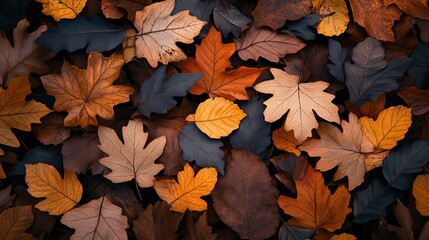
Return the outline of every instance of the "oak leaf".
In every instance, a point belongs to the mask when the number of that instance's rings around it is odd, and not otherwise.
[[[217,172],[215,168],[202,168],[194,177],[194,171],[190,165],[186,163],[184,170],[179,172],[177,176],[178,180],[177,182],[171,179],[164,179],[156,180],[154,187],[159,197],[168,203],[171,211],[175,211],[183,213],[188,209],[191,211],[203,211],[207,209],[207,203],[199,197],[209,195],[215,186],[217,179]]]
[[[197,127],[211,138],[218,139],[222,137],[228,136],[232,131],[238,128],[241,120],[248,115],[236,104],[228,100],[221,97],[217,97],[215,98],[211,98],[198,105],[198,107],[195,114],[191,114],[185,119],[188,121],[192,121],[196,123]]]
[[[207,220],[207,211],[205,211],[199,218],[198,220],[194,222],[194,220],[190,213],[187,214],[185,218],[186,224],[186,229],[185,234],[183,238],[183,240],[198,240],[202,239],[209,240],[216,240],[218,234],[216,233],[212,233],[212,227],[208,225]]]
[[[421,115],[426,113],[429,112],[429,90],[422,90],[417,88],[413,86],[411,86],[402,90],[397,93],[406,103],[408,106],[412,108],[412,110],[413,114],[417,115]]]
[[[275,130],[273,132],[272,138],[274,146],[279,149],[293,154],[298,157],[301,155],[301,152],[297,147],[299,144],[297,140],[294,135],[293,130],[286,132],[283,127]]]
[[[348,207],[350,199],[350,195],[344,185],[339,186],[332,196],[328,187],[324,185],[324,180],[321,173],[315,170],[308,164],[305,176],[302,180],[296,181],[297,191],[298,196],[296,199],[281,195],[278,199],[278,203],[285,213],[293,217],[287,221],[288,225],[310,229],[317,231],[324,229],[332,232],[341,227],[347,215],[351,212],[351,208]]]
[[[25,164],[26,171],[25,180],[29,187],[28,192],[35,197],[47,197],[34,206],[41,211],[47,211],[51,215],[61,215],[67,212],[75,206],[80,200],[83,192],[81,183],[79,181],[75,173],[67,170],[64,171],[64,179],[62,179],[58,171],[53,166],[42,163],[36,164]]]
[[[100,141],[99,148],[109,156],[98,160],[101,164],[111,169],[112,172],[104,176],[115,183],[126,182],[135,179],[140,187],[152,187],[154,184],[154,176],[161,171],[164,167],[162,164],[154,164],[155,160],[162,154],[166,141],[165,136],[158,137],[151,142],[145,147],[145,145],[149,134],[143,131],[143,122],[131,120],[125,128],[124,126],[122,132],[124,143],[120,140],[113,129],[101,126],[98,129],[98,133]]]
[[[185,60],[186,56],[182,50],[176,46],[175,42],[181,42],[189,44],[193,42],[193,38],[197,36],[206,22],[199,20],[195,16],[190,16],[188,10],[182,11],[174,15],[170,16],[170,13],[173,11],[175,2],[174,0],[166,0],[166,1],[155,3],[144,8],[143,11],[136,11],[134,25],[137,30],[136,43],[136,56],[146,58],[151,66],[155,68],[158,64],[158,61],[164,64]]]
[[[419,212],[422,216],[429,216],[429,174],[425,174],[427,175],[418,175],[413,184],[412,193],[414,197],[416,200],[416,207]]]
[[[42,3],[43,8],[42,13],[48,16],[52,16],[53,17],[55,21],[60,21],[62,19],[72,19],[76,17],[83,9],[84,8],[87,1],[88,0],[36,0],[36,2]]]
[[[26,96],[31,93],[30,84],[27,76],[23,76],[12,79],[9,86],[6,90],[0,87],[0,144],[2,144],[13,147],[19,147],[20,143],[10,128],[14,128],[25,131],[31,131],[31,123],[40,123],[40,118],[51,112],[45,105],[35,101],[36,100],[25,101]],[[3,150],[0,149],[0,155],[3,155]]]
[[[363,133],[357,117],[353,113],[349,113],[349,122],[342,120],[341,125],[343,132],[333,125],[326,123],[321,123],[317,131],[321,139],[312,139],[303,143],[303,145],[299,147],[300,150],[305,151],[312,157],[321,157],[321,159],[317,162],[316,169],[323,171],[327,171],[337,166],[339,166],[334,176],[334,180],[337,180],[347,176],[349,181],[349,190],[351,190],[358,186],[364,181],[365,169],[365,163],[366,153],[370,153],[374,151],[374,146]]]
[[[331,102],[335,96],[323,91],[330,85],[322,81],[307,83],[300,83],[300,76],[295,75],[291,75],[279,69],[271,68],[270,70],[274,77],[274,79],[257,84],[254,88],[260,92],[275,95],[263,103],[267,106],[264,112],[266,122],[273,122],[279,119],[287,112],[289,111],[283,128],[287,131],[293,130],[298,143],[302,143],[306,138],[311,136],[311,130],[318,127],[318,123],[313,112],[313,110],[322,118],[329,121],[339,123],[340,119],[338,115],[338,107]]]
[[[346,2],[343,0],[313,0],[313,6],[314,12],[321,15],[322,17],[318,25],[317,24],[317,29],[318,33],[327,36],[337,36],[343,33],[347,28],[349,21],[348,10]]]
[[[7,209],[0,214],[0,239],[5,240],[13,240],[17,239],[26,240],[32,240],[36,239],[30,234],[25,232],[27,228],[28,228],[32,225],[34,217],[32,211],[32,206],[18,206],[11,208]]]
[[[37,38],[44,32],[47,30],[47,26],[43,25],[33,32],[28,34],[27,29],[30,25],[28,21],[24,19],[19,22],[13,32],[13,46],[8,40],[4,34],[0,33],[0,85],[2,84],[7,86],[10,79],[19,76],[27,75],[33,72],[39,74],[43,74],[49,70],[49,66],[44,63],[44,61],[54,56],[55,54],[40,46],[34,43]]]
[[[55,97],[54,109],[59,112],[66,111],[69,113],[64,120],[64,126],[69,127],[79,126],[86,127],[89,125],[99,125],[96,116],[97,115],[104,119],[111,120],[114,116],[113,106],[117,104],[129,101],[129,95],[133,93],[134,89],[128,86],[116,85],[111,85],[118,77],[124,62],[121,55],[115,54],[108,58],[104,57],[99,53],[93,52],[89,55],[87,69],[80,69],[75,66],[70,65],[66,60],[61,69],[61,74],[54,74],[42,76],[42,82],[47,93]]]
[[[123,209],[113,204],[107,197],[103,196],[68,212],[61,218],[61,223],[71,228],[75,229],[75,233],[69,238],[73,240],[82,239],[89,239],[122,240],[128,239],[127,234],[125,230],[128,226],[127,217],[121,214]]]
[[[176,64],[184,72],[191,73],[200,72],[204,73],[202,77],[194,86],[189,89],[190,93],[198,95],[205,93],[208,93],[210,97],[223,97],[232,101],[237,100],[247,100],[249,97],[246,91],[245,87],[251,87],[258,76],[265,68],[256,69],[243,66],[227,72],[232,66],[229,59],[235,51],[235,43],[222,44],[221,34],[212,26],[206,38],[202,40],[201,45],[196,47],[196,57],[194,58],[189,57],[186,61],[180,62]]]
[[[364,133],[372,143],[376,149],[383,150],[389,150],[395,147],[398,141],[402,140],[412,123],[412,119],[411,109],[401,106],[394,106],[396,107],[391,107],[382,111],[379,115],[375,121],[371,118],[365,117],[360,118],[359,121],[362,127],[362,130]]]
[[[426,19],[424,20],[429,20],[429,9],[427,4],[429,0],[384,0],[384,5],[387,6],[394,4],[404,12],[409,15],[415,18]]]

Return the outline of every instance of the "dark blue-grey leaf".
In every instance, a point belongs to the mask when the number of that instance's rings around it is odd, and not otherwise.
[[[395,187],[401,190],[407,189],[411,186],[416,174],[422,171],[422,167],[429,161],[429,140],[415,140],[417,141],[408,142],[391,151],[387,158],[383,162],[382,168],[384,176],[390,186]]]
[[[311,229],[307,229],[296,227],[288,226],[287,224],[283,224],[279,231],[279,240],[302,240],[307,239],[314,235],[315,233],[315,231]]]
[[[368,37],[357,45],[353,50],[352,57],[353,63],[346,62],[344,66],[346,83],[350,94],[350,100],[357,108],[367,101],[377,99],[382,93],[392,91],[399,87],[397,80],[400,79],[411,64],[412,60],[410,58],[395,60],[388,62],[384,60],[385,54],[380,42],[374,38]]]
[[[189,10],[191,15],[195,16],[199,19],[208,22],[210,21],[210,15],[212,14],[214,7],[216,1],[212,0],[176,0],[175,2],[175,6],[171,14],[172,15],[174,15],[179,12],[185,10]]]
[[[344,71],[344,63],[346,59],[347,53],[347,49],[341,47],[341,44],[335,40],[329,39],[329,60],[334,64],[327,64],[327,66],[331,75],[333,76],[339,81],[343,83],[345,82]]]
[[[23,160],[19,161],[17,165],[15,165],[10,175],[25,175],[25,164],[45,163],[53,166],[58,169],[62,169],[63,167],[61,151],[61,147],[49,145],[50,146],[45,146],[41,145],[32,149],[24,155]]]
[[[422,89],[427,89],[429,86],[429,44],[420,42],[417,48],[413,50],[412,56],[413,60],[414,60],[412,65],[408,72],[412,79],[416,87]]]
[[[245,148],[249,150],[263,159],[267,156],[267,149],[271,142],[271,126],[269,123],[265,122],[263,112],[266,106],[263,104],[263,100],[258,100],[258,96],[254,96],[251,100],[247,101],[240,102],[239,105],[242,110],[244,110],[247,115],[241,122],[238,130],[234,131],[230,136],[231,145],[235,148]]]
[[[241,13],[236,7],[231,4],[230,3],[229,8],[226,8],[221,1],[217,1],[214,7],[213,14],[214,22],[216,26],[221,32],[223,37],[226,38],[230,32],[233,34],[235,38],[239,37],[242,31],[248,28],[248,24],[252,22],[252,20]]]
[[[223,175],[224,173],[225,162],[224,161],[224,152],[220,149],[224,144],[219,140],[215,140],[210,138],[199,130],[195,123],[187,124],[182,130],[182,132],[179,136],[179,145],[183,152],[183,157],[186,161],[191,162],[195,160],[197,165],[201,167],[215,167],[217,171]]]
[[[316,33],[313,27],[314,25],[318,23],[320,19],[320,15],[316,14],[309,14],[296,21],[289,21],[284,25],[284,29],[281,30],[281,32],[290,33],[304,40],[309,40],[307,41],[314,40],[316,37]]]
[[[150,117],[151,113],[158,113],[162,114],[175,107],[177,103],[173,97],[182,97],[187,94],[187,90],[195,84],[201,77],[203,73],[180,73],[174,74],[167,82],[166,77],[166,67],[164,64],[154,72],[153,75],[142,84],[138,98],[138,107],[140,112],[146,117]]]
[[[400,193],[400,191],[394,188],[389,187],[389,185],[384,181],[386,180],[377,178],[365,189],[357,192],[353,203],[354,222],[359,223],[364,223],[374,219],[378,219],[382,217],[386,214],[385,210],[390,204],[394,202],[396,198]]]
[[[26,14],[28,6],[31,2],[33,0],[0,0],[0,30],[10,30],[15,28],[18,22],[22,19],[26,17]]]
[[[65,50],[72,52],[86,47],[86,52],[94,51],[99,52],[109,51],[110,50],[121,44],[125,36],[125,28],[121,26],[112,25],[109,21],[102,17],[95,15],[87,19],[86,17],[79,16],[74,19],[65,19],[60,21],[56,27],[50,29],[42,34],[36,41],[36,43],[46,47],[56,52]]]

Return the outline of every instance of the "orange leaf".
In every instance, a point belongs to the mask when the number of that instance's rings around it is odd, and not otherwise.
[[[422,216],[429,216],[429,174],[425,174],[427,175],[418,175],[413,184],[412,193],[413,195],[416,200],[416,208]]]
[[[49,95],[53,95],[56,99],[54,107],[55,111],[65,111],[70,112],[64,120],[65,127],[74,127],[79,125],[83,127],[90,125],[99,125],[95,115],[98,115],[104,119],[110,120],[114,118],[113,106],[117,104],[129,101],[129,95],[133,93],[133,88],[121,85],[113,86],[113,82],[118,78],[122,66],[124,62],[121,55],[115,54],[108,58],[103,57],[100,53],[92,52],[88,58],[88,65],[87,69],[81,69],[71,65],[65,60],[61,70],[61,75],[57,74],[47,75],[41,77],[44,86]]]
[[[226,71],[233,67],[229,61],[229,59],[235,51],[235,43],[222,44],[221,34],[213,26],[205,39],[203,39],[200,46],[196,45],[196,58],[189,58],[185,61],[177,63],[183,72],[189,73],[200,72],[204,73],[202,77],[194,86],[189,89],[190,93],[198,95],[205,93],[208,93],[210,97],[223,97],[232,101],[237,100],[247,100],[249,97],[246,91],[245,87],[251,87],[258,76],[266,68],[260,68],[258,69],[246,67],[240,67],[231,71]]]
[[[293,130],[287,132],[283,129],[285,128],[280,128],[273,131],[272,139],[275,146],[277,148],[281,150],[289,152],[295,154],[298,158],[301,154],[301,150],[297,149],[298,142],[294,135]]]
[[[341,227],[347,215],[351,212],[351,208],[348,207],[350,199],[350,195],[344,185],[339,186],[332,196],[329,188],[324,185],[324,180],[321,173],[315,170],[308,164],[305,176],[302,180],[296,181],[297,193],[298,197],[295,199],[281,195],[278,200],[279,205],[285,213],[293,217],[286,223],[292,226],[317,230],[325,229],[332,232]]]

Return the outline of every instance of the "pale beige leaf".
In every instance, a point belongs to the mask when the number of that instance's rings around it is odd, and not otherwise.
[[[12,240],[21,239],[19,240],[28,239],[36,239],[30,234],[25,232],[26,229],[32,225],[33,221],[32,206],[18,206],[6,210],[0,214],[0,239],[5,240]]]

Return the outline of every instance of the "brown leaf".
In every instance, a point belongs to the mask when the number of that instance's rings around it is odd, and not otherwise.
[[[33,131],[36,135],[37,139],[41,142],[46,145],[52,144],[57,145],[63,143],[66,139],[70,137],[70,128],[66,128],[63,124],[64,120],[64,115],[57,113],[51,113],[41,119],[41,124],[34,125]]]
[[[136,235],[137,239],[144,240],[156,240],[160,239],[167,240],[173,240],[177,239],[177,234],[176,232],[179,226],[181,220],[184,214],[170,211],[169,206],[166,202],[158,202],[153,206],[149,204],[146,209],[139,211],[139,215],[138,219],[133,221],[133,230]]]
[[[15,194],[11,195],[10,195],[12,187],[13,186],[8,186],[8,187],[0,191],[0,212],[2,212],[6,209],[13,205],[14,199],[15,201],[16,196]]]
[[[402,90],[397,93],[407,104],[407,106],[411,107],[414,115],[421,115],[426,113],[429,112],[429,90],[422,90],[417,88],[413,86],[411,86]]]
[[[399,7],[402,11],[409,15],[413,17],[422,19],[429,20],[429,9],[427,4],[428,0],[384,0],[384,5],[387,6],[393,4],[394,4]]]
[[[393,25],[395,20],[399,20],[402,13],[398,7],[394,5],[385,6],[383,3],[383,0],[350,0],[350,4],[352,9],[354,19],[357,23],[365,28],[370,36],[382,41],[387,41],[394,42],[395,38],[392,30],[391,29]]]
[[[366,102],[359,108],[354,107],[350,101],[346,101],[346,105],[345,103],[347,109],[355,114],[360,118],[364,116],[366,116],[370,118],[377,119],[378,115],[385,109],[386,99],[386,95],[384,92],[383,94],[379,96],[376,100],[371,100]]]
[[[409,16],[404,14],[401,18],[400,22],[393,27],[393,31],[395,36],[395,42],[384,42],[383,45],[386,51],[385,59],[397,59],[406,58],[411,55],[413,51],[418,45],[418,39],[416,35],[414,27],[415,19]]]
[[[301,152],[297,147],[299,144],[298,140],[296,139],[294,135],[293,130],[291,130],[287,132],[283,128],[279,128],[275,130],[274,130],[272,134],[272,140],[275,147],[281,150],[295,154],[298,158],[301,154]]]
[[[73,136],[64,142],[61,152],[63,156],[63,165],[65,169],[78,173],[85,173],[90,169],[93,175],[97,174],[101,174],[106,169],[97,161],[104,156],[103,152],[99,149],[97,145],[100,144],[97,134],[84,134],[80,136]]]
[[[0,214],[0,239],[9,240],[17,239],[26,240],[31,240],[36,239],[30,234],[25,232],[26,229],[32,225],[33,221],[32,206],[18,206],[6,210]]]
[[[232,149],[231,153],[228,157],[225,169],[225,175],[220,177],[212,193],[214,204],[214,208],[220,219],[234,230],[241,238],[260,239],[267,239],[276,232],[280,218],[276,201],[277,191],[273,185],[266,165],[261,159],[246,149]]]
[[[137,210],[141,208],[141,202],[138,201],[134,193],[131,189],[129,185],[124,183],[125,184],[115,184],[108,186],[103,191],[101,196],[106,195],[112,203],[122,208],[123,210],[123,214],[128,217],[128,221],[132,221],[138,218],[138,212]]]
[[[429,221],[427,221],[424,225],[420,233],[418,240],[425,240],[429,238]]]
[[[185,234],[183,238],[183,240],[202,240],[200,239],[209,240],[215,240],[217,236],[217,234],[216,233],[212,233],[212,229],[207,223],[207,211],[205,211],[198,219],[195,223],[194,220],[190,213],[191,212],[188,212],[185,218],[186,224],[185,230]]]
[[[395,204],[393,208],[393,212],[397,220],[404,230],[405,230],[407,238],[410,240],[414,240],[413,226],[412,228],[413,222],[413,220],[409,211],[407,207],[398,199],[397,199]]]
[[[101,7],[102,11],[106,18],[114,19],[118,19],[122,18],[125,14],[125,10],[121,9],[122,8],[117,7],[120,2],[119,0],[102,0],[101,3]]]
[[[302,0],[298,1],[294,0],[266,0],[262,1],[258,1],[258,5],[252,14],[254,19],[254,24],[258,27],[267,26],[275,30],[281,27],[285,24],[286,20],[297,20],[304,16],[308,15],[312,6],[311,0]]]
[[[297,188],[296,190],[295,180],[302,180],[305,174],[307,167],[308,162],[307,158],[303,156],[297,157],[291,154],[284,154],[277,156],[270,159],[273,164],[279,171],[279,173],[276,173],[275,176],[282,184],[292,192],[296,194]]]

